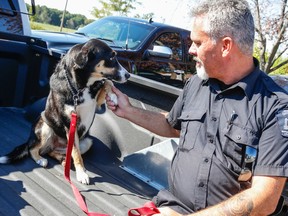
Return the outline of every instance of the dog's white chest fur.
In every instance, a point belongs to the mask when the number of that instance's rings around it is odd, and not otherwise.
[[[89,89],[88,88],[83,91],[83,98],[84,102],[76,106],[76,112],[78,117],[79,115],[80,119],[80,125],[78,126],[85,126],[85,131],[82,135],[86,134],[90,127],[94,118],[95,113],[97,105],[96,100],[94,97],[93,99],[89,93]],[[65,107],[65,111],[68,116],[70,116],[70,114],[74,109],[74,107],[72,106],[66,105]]]

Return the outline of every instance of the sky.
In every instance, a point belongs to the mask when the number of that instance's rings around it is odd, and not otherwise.
[[[188,29],[190,25],[188,0],[136,0],[142,3],[142,5],[136,6],[136,10],[132,13],[139,14],[145,14],[153,12],[154,14],[153,21],[160,22],[169,24]],[[96,19],[91,14],[93,7],[99,7],[99,0],[68,0],[67,5],[67,11],[73,14],[75,13],[84,15],[90,19]],[[66,0],[35,0],[35,4],[41,6],[45,5],[50,8],[55,8],[60,10],[64,10],[66,2]],[[31,0],[25,0],[26,3],[31,4]]]

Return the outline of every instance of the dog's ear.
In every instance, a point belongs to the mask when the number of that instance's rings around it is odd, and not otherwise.
[[[81,49],[81,51],[76,55],[75,60],[75,64],[76,64],[75,66],[81,69],[87,64],[88,60],[89,49],[88,48],[86,45],[86,43]]]

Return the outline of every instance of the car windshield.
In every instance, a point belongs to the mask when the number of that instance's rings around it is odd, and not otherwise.
[[[136,50],[154,28],[146,23],[142,22],[136,22],[133,20],[125,19],[109,18],[105,18],[93,22],[82,28],[75,33],[83,34],[91,38],[97,38],[103,40],[111,46],[125,48],[133,50]]]

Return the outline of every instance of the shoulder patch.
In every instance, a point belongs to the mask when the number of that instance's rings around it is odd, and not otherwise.
[[[286,109],[280,110],[278,111],[276,115],[281,134],[283,137],[287,137],[288,139],[288,108],[284,108]]]

